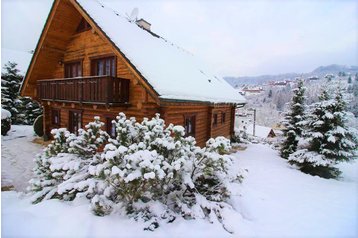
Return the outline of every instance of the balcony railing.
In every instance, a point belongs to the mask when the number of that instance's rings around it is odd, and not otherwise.
[[[125,79],[108,76],[91,76],[89,77],[83,77],[59,79],[54,79],[38,80],[37,83],[38,97],[42,100],[46,100],[72,102],[102,104],[106,104],[127,103],[129,100],[129,80]]]

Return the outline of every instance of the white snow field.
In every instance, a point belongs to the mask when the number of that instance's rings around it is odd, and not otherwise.
[[[35,138],[33,128],[32,126],[24,126],[12,125],[10,130],[7,136],[1,136],[1,177],[2,187],[7,186],[14,186],[16,191],[25,191],[26,187],[28,186],[27,181],[29,181],[32,175],[32,170],[34,166],[34,161],[36,154],[40,153],[42,149],[41,145],[36,144],[31,142]]]
[[[105,217],[98,217],[91,213],[88,201],[78,199],[73,202],[64,202],[56,200],[48,200],[33,206],[28,196],[20,192],[2,192],[2,237],[9,237],[276,237],[358,237],[358,162],[341,164],[340,167],[343,172],[343,178],[338,181],[323,179],[304,174],[287,164],[287,162],[279,157],[277,152],[266,145],[252,144],[244,151],[240,151],[235,154],[237,159],[235,165],[248,170],[243,183],[231,187],[233,195],[230,201],[235,210],[226,212],[224,219],[225,226],[232,234],[223,229],[222,224],[215,221],[211,223],[206,220],[192,220],[176,219],[173,223],[163,224],[153,232],[143,230],[144,225],[142,221],[137,222],[115,213]],[[31,174],[32,161],[36,153],[41,152],[41,146],[32,143],[32,128],[24,126],[13,126],[9,136],[2,137],[2,178],[12,183],[17,191],[24,191]]]

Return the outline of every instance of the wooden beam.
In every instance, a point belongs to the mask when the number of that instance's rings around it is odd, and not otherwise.
[[[57,53],[63,54],[64,55],[66,51],[62,49],[58,48],[45,45],[41,47],[41,49],[54,52]]]

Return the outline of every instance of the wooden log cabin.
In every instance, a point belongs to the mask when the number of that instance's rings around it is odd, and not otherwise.
[[[187,134],[195,137],[199,145],[203,146],[209,138],[220,136],[230,137],[234,129],[235,108],[245,103],[245,99],[224,80],[209,73],[190,53],[152,32],[149,23],[143,20],[137,21],[128,19],[111,8],[93,0],[55,0],[51,9],[25,77],[21,90],[21,96],[29,96],[42,103],[44,119],[44,131],[47,136],[53,128],[64,127],[73,132],[93,120],[94,116],[100,116],[106,127],[107,131],[111,133],[112,129],[111,121],[122,111],[129,117],[134,116],[139,121],[144,117],[152,118],[158,112],[167,124],[172,123],[184,126]]]

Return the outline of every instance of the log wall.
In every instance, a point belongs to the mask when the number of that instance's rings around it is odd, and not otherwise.
[[[91,59],[110,56],[116,56],[116,76],[129,80],[129,104],[125,106],[114,106],[108,107],[101,105],[91,105],[79,103],[48,101],[41,101],[44,108],[45,129],[47,133],[52,129],[51,120],[51,108],[60,109],[60,126],[69,128],[69,110],[82,110],[82,126],[93,120],[93,116],[99,116],[103,118],[108,117],[114,117],[120,112],[124,112],[128,117],[135,116],[139,122],[144,117],[152,118],[157,112],[161,113],[167,124],[171,123],[184,126],[184,116],[190,114],[196,116],[195,136],[199,145],[203,146],[208,138],[219,136],[229,137],[233,128],[232,115],[234,106],[224,105],[210,105],[203,103],[194,103],[184,102],[170,103],[162,102],[156,93],[140,74],[125,57],[109,40],[101,30],[96,28],[96,26],[86,14],[68,0],[63,0],[54,2],[54,6],[39,42],[39,47],[36,51],[33,59],[34,63],[30,66],[22,95],[37,98],[36,86],[37,80],[48,79],[64,78],[64,66],[66,62],[81,61],[83,76],[91,76]],[[91,25],[93,29],[78,33],[76,29],[83,16]],[[214,126],[212,118],[215,113],[218,113],[218,124]],[[222,124],[221,119],[222,112],[226,112],[226,120]]]

